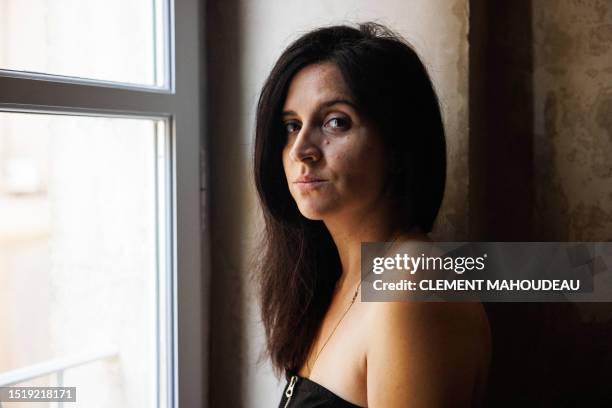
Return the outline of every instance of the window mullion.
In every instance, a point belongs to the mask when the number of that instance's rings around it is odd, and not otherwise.
[[[136,114],[149,113],[156,116],[162,115],[166,116],[176,111],[176,95],[163,91],[149,91],[134,89],[106,87],[14,77],[0,76],[0,105],[24,105],[68,111],[84,111],[111,113],[132,113]]]

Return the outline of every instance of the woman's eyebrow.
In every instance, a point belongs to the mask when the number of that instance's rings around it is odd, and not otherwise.
[[[283,111],[281,116],[284,118],[284,117],[289,116],[297,116],[297,113],[294,111],[288,110],[290,111]]]
[[[342,98],[338,98],[323,102],[319,105],[322,107],[330,107],[337,104],[345,104],[350,106],[354,109],[357,109],[357,107],[353,102],[348,99]]]
[[[344,98],[336,98],[328,101],[321,102],[319,105],[319,108],[327,108],[337,104],[345,104],[350,106],[354,109],[357,110],[357,106],[351,100]],[[296,112],[291,110],[286,110],[288,111],[283,111],[281,115],[282,117],[291,116],[298,116]]]

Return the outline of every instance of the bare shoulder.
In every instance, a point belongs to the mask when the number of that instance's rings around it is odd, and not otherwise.
[[[470,332],[488,329],[488,321],[482,304],[478,302],[427,302],[405,301],[403,302],[372,302],[368,308],[368,324],[372,325],[372,328],[381,329],[395,330],[398,324],[402,325],[409,324],[410,328],[417,329],[448,330],[453,329],[458,330],[462,329]],[[427,323],[422,327],[413,325]]]
[[[470,406],[476,397],[475,392],[486,373],[490,357],[490,328],[483,306],[479,303],[423,302],[382,302],[369,304],[367,315],[368,334],[367,347],[367,386],[369,406],[446,406],[451,403],[455,406]]]
[[[413,342],[422,341],[439,343],[449,351],[461,347],[464,352],[473,348],[475,353],[482,351],[487,351],[490,341],[490,329],[488,319],[481,303],[475,302],[377,302],[371,304],[368,310],[367,323],[370,335],[368,345],[373,348],[386,341],[384,334],[400,338],[411,337]]]

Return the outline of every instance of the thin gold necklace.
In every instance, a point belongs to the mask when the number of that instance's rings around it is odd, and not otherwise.
[[[360,288],[362,280],[360,279],[356,289],[350,303],[338,321],[328,337],[319,351],[318,351],[312,364],[312,368],[313,368],[320,354],[323,350],[341,322],[350,309],[354,303]],[[312,370],[307,361],[306,365],[308,369],[308,378],[313,371]],[[400,235],[400,230],[395,235],[395,236],[391,242],[392,245]]]

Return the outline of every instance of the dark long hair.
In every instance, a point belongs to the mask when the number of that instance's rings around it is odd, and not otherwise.
[[[322,222],[307,219],[300,212],[289,191],[282,163],[282,152],[285,142],[281,114],[289,85],[296,73],[308,65],[324,62],[334,63],[339,69],[360,111],[378,126],[392,163],[389,179],[390,197],[396,205],[396,226],[405,232],[416,225],[424,232],[430,232],[440,207],[444,191],[446,167],[446,151],[444,131],[438,100],[427,71],[415,51],[400,37],[380,24],[366,23],[354,28],[347,26],[334,26],[317,29],[302,36],[284,51],[273,68],[262,89],[257,109],[254,161],[254,175],[265,224],[256,272],[262,316],[267,342],[267,351],[276,373],[298,370],[303,365],[322,319],[331,301],[336,282],[341,274],[341,265],[337,249],[328,230]]]

